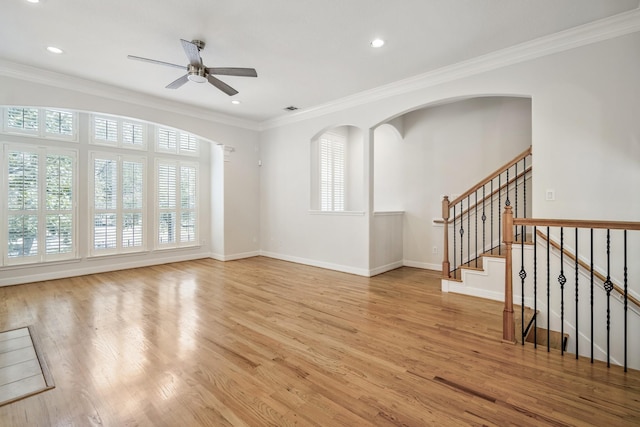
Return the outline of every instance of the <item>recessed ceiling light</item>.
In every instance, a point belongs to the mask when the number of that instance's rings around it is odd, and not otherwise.
[[[241,101],[237,100],[232,100],[231,103],[235,105],[237,105],[241,104]]]
[[[62,54],[63,52],[63,50],[57,47],[52,46],[48,46],[50,47],[47,47],[47,50],[52,53],[57,54]]]
[[[27,0],[27,2],[32,3],[38,3],[41,1],[39,0]]]
[[[385,41],[381,39],[375,39],[371,41],[370,45],[375,48],[377,48],[382,47],[385,43]]]

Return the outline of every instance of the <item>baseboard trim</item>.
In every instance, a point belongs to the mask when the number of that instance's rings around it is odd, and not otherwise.
[[[440,264],[429,263],[409,260],[403,260],[403,266],[432,270],[439,271],[443,270],[442,269],[442,265]]]
[[[392,263],[369,270],[369,275],[370,277],[384,273],[401,267],[405,265],[404,264],[403,261],[399,261]]]
[[[197,253],[199,254],[180,255],[176,255],[159,258],[139,260],[115,264],[103,265],[86,266],[76,269],[66,269],[62,271],[53,271],[44,273],[30,274],[4,279],[0,279],[0,287],[16,285],[44,281],[55,280],[93,274],[124,270],[176,262],[188,261],[207,258],[208,254]]]
[[[267,257],[296,263],[306,265],[342,272],[366,277],[370,277],[370,270],[348,266],[315,260],[304,258],[266,251],[260,251],[260,255]]]
[[[261,255],[260,251],[250,251],[252,252],[247,252],[228,255],[224,255],[215,253],[210,253],[209,257],[216,260],[225,262],[230,261],[255,257]]]

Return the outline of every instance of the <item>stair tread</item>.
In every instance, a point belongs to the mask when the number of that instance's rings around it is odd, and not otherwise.
[[[561,332],[550,330],[549,333],[549,347],[557,350],[561,350],[561,344],[564,340],[564,346],[566,351],[567,341],[569,337],[568,333],[561,334]],[[534,339],[536,339],[538,345],[543,346],[547,346],[547,329],[539,327],[537,327],[537,333],[534,338],[533,327],[529,332],[525,340],[526,342],[530,343],[534,343]]]

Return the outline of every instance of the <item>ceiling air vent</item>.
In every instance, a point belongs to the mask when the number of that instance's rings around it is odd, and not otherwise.
[[[292,106],[287,106],[289,107],[285,107],[284,110],[289,111],[293,111],[298,110],[298,107]]]

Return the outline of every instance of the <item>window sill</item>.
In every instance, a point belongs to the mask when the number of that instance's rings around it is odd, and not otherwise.
[[[366,212],[362,211],[326,211],[314,210],[310,210],[308,211],[310,215],[323,215],[344,216],[364,216]]]
[[[17,264],[13,264],[5,265],[0,267],[0,271],[14,270],[44,266],[50,266],[72,264],[82,262],[82,258],[72,258],[72,259],[45,261],[28,262]]]
[[[403,211],[377,211],[372,215],[377,216],[400,216],[404,215],[405,212]]]
[[[126,252],[114,253],[96,254],[85,257],[89,261],[111,258],[127,257],[139,255],[146,255],[151,252],[147,250],[143,250],[145,251]]]
[[[193,245],[191,246],[182,246],[176,247],[156,248],[151,252],[165,252],[178,251],[182,251],[190,249],[200,249],[202,245]]]

